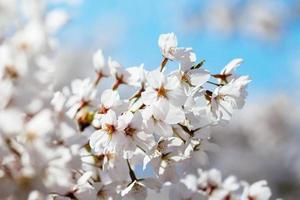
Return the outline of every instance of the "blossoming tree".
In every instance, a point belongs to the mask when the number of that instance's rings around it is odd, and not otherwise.
[[[1,0],[0,7],[4,14],[3,18],[8,20],[0,21],[0,148],[0,199],[77,199],[81,200],[106,199],[146,199],[148,190],[162,191],[168,189],[170,199],[249,200],[266,200],[270,198],[271,193],[265,180],[250,184],[231,175],[223,180],[220,172],[215,169],[201,170],[202,164],[208,159],[206,152],[217,148],[211,142],[207,131],[210,127],[229,121],[234,111],[243,107],[246,95],[246,87],[250,81],[249,76],[238,76],[235,71],[243,59],[234,59],[217,74],[213,74],[204,68],[204,61],[197,61],[196,55],[191,48],[178,47],[177,39],[174,33],[160,35],[158,43],[162,53],[162,60],[157,67],[149,71],[142,66],[125,68],[111,57],[106,58],[100,49],[93,56],[95,77],[72,81],[71,87],[65,87],[53,93],[53,77],[55,52],[58,46],[54,35],[68,20],[68,14],[61,10],[46,11],[44,1],[22,1],[21,11],[17,10],[14,1]],[[119,91],[120,86],[136,90],[127,99]],[[98,91],[103,79],[110,79],[114,82],[103,91]],[[168,62],[178,63],[178,68],[169,73]]]

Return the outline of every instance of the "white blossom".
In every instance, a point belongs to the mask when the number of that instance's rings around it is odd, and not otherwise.
[[[209,98],[210,104],[210,110],[215,118],[219,119],[228,120],[232,117],[233,110],[240,109],[243,107],[245,102],[245,98],[247,95],[245,88],[248,84],[250,80],[248,76],[242,76],[238,78],[233,80],[227,84],[223,86],[216,88]]]
[[[209,128],[225,120],[229,120],[234,111],[243,107],[247,93],[246,87],[250,81],[249,77],[236,75],[235,70],[241,63],[242,59],[234,59],[218,74],[211,74],[204,66],[204,61],[198,61],[192,48],[179,47],[175,33],[161,34],[158,41],[163,57],[161,64],[158,68],[148,71],[143,64],[127,68],[111,57],[105,58],[102,49],[97,50],[92,57],[95,78],[76,79],[71,82],[71,86],[67,87],[56,83],[54,71],[60,72],[56,65],[57,50],[60,46],[56,35],[70,19],[69,13],[62,9],[55,8],[54,4],[61,1],[23,0],[18,7],[15,1],[0,1],[0,150],[0,199],[27,199],[32,200],[49,199],[76,199],[80,200],[113,199],[146,199],[151,192],[159,193],[161,189],[168,190],[170,199],[249,200],[267,200],[272,195],[265,180],[250,185],[239,181],[233,175],[223,180],[220,171],[214,169],[206,171],[201,170],[202,165],[209,160],[207,152],[217,149],[210,139]],[[171,60],[179,67],[174,70],[166,70]],[[122,84],[129,90],[125,93],[119,88]],[[107,83],[99,86],[102,78],[108,79]],[[60,91],[53,92],[56,87],[62,87]],[[242,193],[238,190],[242,185],[244,189]]]
[[[104,77],[109,76],[111,72],[110,71],[110,67],[109,69],[108,64],[104,57],[103,52],[100,48],[93,56],[93,61],[94,67],[96,71],[99,75]]]
[[[248,199],[261,200],[266,200],[270,199],[271,195],[271,193],[270,189],[267,185],[267,182],[264,180],[263,180],[256,182],[249,186],[249,184],[248,183],[244,183],[245,187],[244,188],[243,194],[241,199],[244,200]]]
[[[70,118],[74,118],[77,113],[79,110],[81,108],[87,104],[92,100],[95,98],[96,92],[96,91],[93,85],[90,80],[90,79],[81,80],[77,79],[78,80],[74,80],[71,85],[71,92],[72,92],[66,103],[66,107],[68,108],[67,114]]]
[[[117,116],[115,112],[111,110],[110,110],[102,117],[101,122],[101,129],[97,131],[94,132],[91,136],[90,141],[90,145],[95,152],[105,152],[106,150],[110,151],[114,151],[120,148],[125,136],[122,129],[120,130],[118,126],[118,120]]]
[[[173,58],[174,60],[174,52],[177,47],[177,38],[175,34],[173,33],[167,33],[169,34],[164,34],[160,35],[158,42],[158,44],[161,49],[162,53],[164,57],[172,60]]]

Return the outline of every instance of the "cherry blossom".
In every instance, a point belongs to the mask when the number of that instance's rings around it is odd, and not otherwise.
[[[175,34],[173,33],[167,33],[169,34],[164,34],[160,35],[158,42],[158,44],[161,49],[162,53],[164,57],[172,60],[173,58],[174,60],[174,52],[177,47],[177,38]]]
[[[271,195],[271,193],[270,189],[267,185],[267,182],[264,180],[263,180],[256,182],[249,186],[249,184],[248,183],[244,183],[245,186],[242,197],[242,200],[247,199],[261,200],[265,200],[270,199]]]
[[[250,77],[236,75],[237,67],[242,63],[242,59],[234,59],[218,74],[212,74],[206,68],[204,60],[197,61],[197,57],[192,48],[178,47],[177,36],[173,33],[159,35],[158,43],[162,54],[162,60],[158,62],[157,68],[148,68],[143,64],[124,66],[111,57],[105,57],[102,50],[98,49],[91,57],[94,77],[72,80],[70,86],[56,85],[55,77],[57,50],[60,45],[56,35],[70,20],[70,14],[63,9],[55,9],[55,3],[72,1],[52,1],[32,0],[20,1],[19,12],[15,8],[16,1],[0,1],[0,138],[0,199],[76,199],[80,200],[113,199],[147,199],[150,193],[168,190],[170,199],[249,200],[270,200],[271,192],[266,181],[259,181],[251,185],[240,181],[233,175],[223,179],[220,171],[214,169],[203,171],[203,164],[209,160],[208,151],[214,152],[219,149],[212,141],[208,132],[210,128],[230,119],[235,111],[243,108],[247,94],[246,88],[250,81]],[[175,68],[168,68],[168,62],[174,62]],[[124,93],[123,88],[129,89]]]

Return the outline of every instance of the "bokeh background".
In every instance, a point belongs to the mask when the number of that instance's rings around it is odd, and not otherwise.
[[[237,71],[241,74],[249,74],[253,80],[250,85],[247,104],[243,110],[237,113],[226,127],[218,127],[212,130],[212,138],[220,147],[220,151],[210,154],[210,161],[204,168],[216,167],[223,171],[224,175],[236,174],[242,179],[253,181],[261,179],[267,179],[274,192],[274,197],[280,197],[288,199],[300,199],[300,80],[300,0],[175,0],[154,0],[150,1],[134,0],[83,0],[74,7],[69,7],[58,2],[53,6],[66,8],[72,15],[72,19],[68,26],[60,33],[61,47],[58,63],[60,68],[56,86],[58,88],[75,78],[83,78],[93,73],[91,54],[99,48],[103,49],[106,55],[111,56],[127,67],[135,66],[144,63],[147,70],[159,66],[161,56],[157,43],[158,36],[162,33],[172,32],[176,33],[179,40],[179,46],[192,47],[197,54],[198,59],[206,59],[205,67],[213,72],[218,72],[233,58],[243,58],[245,62]]]

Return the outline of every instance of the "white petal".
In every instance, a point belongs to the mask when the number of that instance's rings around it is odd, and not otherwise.
[[[198,70],[193,70],[189,73],[190,79],[191,84],[195,86],[200,86],[202,85],[209,80],[210,76],[210,73],[208,71],[201,69],[196,69]]]
[[[85,172],[78,180],[77,183],[79,185],[87,183],[90,178],[92,177],[93,173],[90,171]]]
[[[155,119],[160,120],[165,120],[166,117],[169,111],[169,107],[170,105],[167,100],[163,99],[158,99],[160,100],[154,103],[152,103],[152,107],[151,105],[153,115]]]
[[[167,115],[165,121],[166,122],[170,124],[176,124],[184,121],[185,119],[185,115],[183,110],[179,108],[172,105],[169,105],[170,107]]]
[[[235,58],[237,59],[234,59],[227,64],[221,72],[221,74],[229,74],[233,73],[233,72],[243,61],[243,59],[239,58]]]
[[[147,178],[141,181],[146,187],[151,189],[154,190],[159,191],[162,185],[159,180],[158,180],[154,178]]]
[[[120,99],[120,97],[117,91],[111,90],[112,89],[108,89],[104,91],[101,96],[101,103],[107,108],[111,108],[115,103],[116,102]]]
[[[169,137],[173,135],[173,133],[172,129],[170,125],[161,121],[156,121],[155,124],[154,130],[157,135],[160,135],[164,137]]]
[[[157,100],[157,93],[153,88],[149,87],[142,93],[141,97],[142,101],[145,105],[150,105]]]
[[[103,53],[101,49],[99,49],[93,56],[93,62],[95,70],[98,72],[105,66],[105,59]]]
[[[179,86],[180,82],[176,76],[172,76],[167,78],[167,82],[164,86],[165,89],[169,90],[173,90],[177,88]]]
[[[180,106],[184,105],[185,101],[186,101],[187,97],[182,87],[177,87],[176,89],[172,90],[167,93],[168,100],[174,105],[176,106]]]
[[[131,123],[132,127],[133,127],[138,130],[141,130],[143,127],[143,119],[142,115],[140,111],[136,111],[138,112],[135,112],[133,117],[131,121]]]
[[[177,39],[176,35],[172,32],[172,33],[165,34],[161,34],[159,37],[158,44],[161,48],[165,48],[166,46],[169,47],[177,47]]]
[[[164,75],[158,70],[153,70],[155,71],[148,72],[146,77],[147,79],[147,81],[150,87],[155,88],[159,88],[163,82],[164,80]]]
[[[102,117],[101,121],[103,125],[104,124],[117,125],[117,118],[115,112],[111,110],[110,110]]]
[[[208,178],[209,182],[213,184],[218,186],[220,185],[222,181],[222,177],[220,171],[219,171],[215,169],[210,169],[212,170],[209,170],[208,174]]]
[[[134,116],[131,112],[125,112],[125,113],[121,115],[118,119],[118,130],[124,130],[131,122]]]
[[[90,137],[89,141],[89,145],[93,148],[94,148],[100,139],[102,137],[103,137],[104,134],[106,134],[106,132],[101,130],[99,131],[95,131]]]

